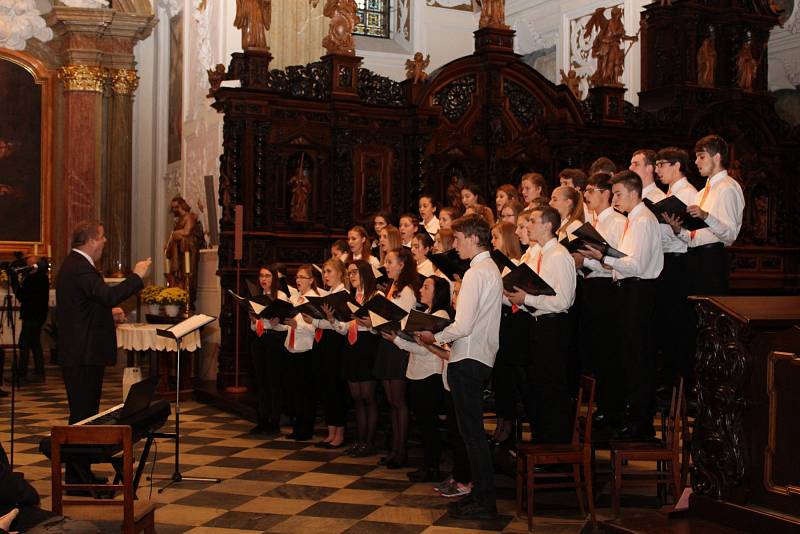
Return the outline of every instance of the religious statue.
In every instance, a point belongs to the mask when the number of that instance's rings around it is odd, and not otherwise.
[[[209,83],[210,88],[209,89],[208,97],[213,97],[214,92],[219,89],[223,80],[225,79],[226,73],[226,69],[225,65],[220,63],[216,65],[214,69],[208,69],[207,72]]]
[[[752,91],[753,87],[753,83],[760,63],[760,59],[756,59],[753,54],[753,47],[752,40],[747,40],[742,46],[736,58],[737,72],[737,85],[746,91]]]
[[[413,79],[413,84],[417,84],[423,82],[427,79],[428,75],[425,70],[430,63],[430,53],[424,60],[421,52],[416,52],[414,56],[413,60],[405,60],[407,79]]]
[[[327,0],[323,10],[323,14],[331,19],[327,36],[322,40],[322,45],[329,54],[351,55],[355,55],[355,43],[352,35],[356,25],[359,23],[360,19],[356,14],[357,5],[354,0]]]
[[[597,70],[590,78],[591,86],[611,86],[618,87],[622,85],[619,80],[623,73],[625,56],[627,52],[622,52],[622,41],[638,42],[638,36],[626,36],[622,17],[623,13],[620,7],[611,7],[611,19],[606,19],[604,15],[606,8],[602,7],[596,9],[587,23],[584,32],[584,38],[588,39],[595,29],[599,30],[593,42],[591,56],[597,59]]]
[[[578,76],[574,69],[570,68],[566,75],[563,69],[560,69],[561,79],[561,83],[566,85],[578,101],[583,100],[583,94],[580,88],[581,76]]]
[[[271,4],[272,0],[236,0],[236,13],[234,22],[234,26],[240,29],[242,33],[242,48],[245,50],[268,50],[266,34],[269,31],[271,22]]]
[[[295,175],[289,180],[289,184],[292,194],[290,204],[290,218],[294,221],[298,222],[309,221],[308,217],[309,199],[311,191],[311,183],[308,176],[308,170],[302,167],[302,156],[301,163]]]
[[[714,37],[713,34],[705,38],[697,53],[697,82],[699,86],[706,87],[714,87],[714,75],[717,57],[715,47]]]
[[[194,310],[194,304],[197,292],[197,274],[199,262],[199,251],[206,246],[205,237],[202,225],[196,214],[192,213],[190,205],[180,196],[175,196],[171,201],[171,211],[174,217],[174,228],[165,247],[165,256],[168,267],[167,278],[168,283],[171,287],[178,286],[188,291],[190,307]],[[187,270],[190,275],[191,282],[187,288]],[[189,263],[188,270],[186,262],[188,252]]]
[[[479,28],[492,27],[490,28],[507,29],[510,27],[505,24],[505,0],[480,0],[481,8],[481,16],[479,22]]]

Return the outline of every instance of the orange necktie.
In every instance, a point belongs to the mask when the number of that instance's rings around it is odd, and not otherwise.
[[[537,274],[541,273],[540,272],[541,267],[542,259],[543,252],[541,250],[538,256],[536,270]]]
[[[389,291],[386,296],[387,299],[391,299],[394,293],[395,289],[395,284],[393,283],[389,290]]]
[[[264,328],[263,323],[261,319],[258,319],[256,325],[256,333],[258,337],[261,337],[264,333]]]
[[[702,208],[706,200],[711,188],[710,177],[705,184],[703,195],[700,202],[699,207]],[[698,230],[692,230],[690,233],[690,239],[694,239],[694,238]]]
[[[315,329],[315,333],[314,336],[315,342],[319,343],[321,341],[323,333],[323,330],[319,328]]]
[[[295,328],[291,327],[290,327],[288,345],[289,345],[289,349],[294,349],[295,345]]]

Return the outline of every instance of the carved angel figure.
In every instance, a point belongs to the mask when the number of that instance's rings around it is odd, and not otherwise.
[[[714,39],[713,35],[705,38],[697,53],[697,84],[704,87],[714,87],[714,75],[717,57],[715,49]]]
[[[294,221],[308,221],[308,210],[309,204],[308,202],[311,191],[311,183],[308,177],[308,170],[304,169],[298,169],[298,172],[289,181],[289,185],[292,193],[290,203],[290,218]]]
[[[566,74],[563,69],[560,69],[561,83],[565,84],[570,90],[577,100],[582,100],[583,96],[582,91],[580,88],[581,76],[578,76],[574,69],[570,68]]]
[[[238,28],[242,31],[242,48],[245,50],[268,50],[266,32],[269,31],[271,23],[271,4],[272,0],[236,0],[236,14],[234,22],[234,26]]]
[[[413,79],[413,84],[424,82],[427,79],[428,75],[424,70],[430,65],[430,53],[424,60],[421,52],[416,52],[413,59],[406,60],[405,64],[406,68],[407,79]]]
[[[360,19],[356,14],[357,5],[354,0],[327,0],[323,10],[323,14],[331,19],[328,34],[322,41],[322,46],[331,54],[355,55],[355,44],[352,34]]]
[[[481,15],[479,23],[479,28],[489,27],[493,28],[506,29],[510,28],[505,23],[505,0],[480,0],[481,8]]]
[[[745,42],[737,55],[736,63],[737,67],[737,83],[739,87],[747,91],[752,91],[753,87],[753,83],[760,63],[760,59],[756,59],[753,54],[753,48],[752,41]]]
[[[214,69],[208,69],[207,72],[209,83],[209,90],[208,97],[213,97],[213,93],[220,88],[222,82],[225,78],[226,74],[226,69],[225,65],[220,63],[216,65]]]
[[[618,7],[611,8],[611,19],[605,19],[605,7],[597,8],[587,23],[584,32],[584,38],[588,39],[595,29],[599,30],[592,45],[592,55],[597,61],[597,69],[590,79],[592,86],[620,86],[619,78],[623,75],[625,54],[621,46],[623,41],[637,42],[639,37],[626,35],[624,25],[622,21],[622,9]]]

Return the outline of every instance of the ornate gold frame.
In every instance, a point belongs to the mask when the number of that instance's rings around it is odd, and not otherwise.
[[[54,124],[53,120],[55,87],[56,76],[54,72],[45,67],[43,63],[34,57],[24,53],[0,48],[0,60],[12,62],[30,72],[36,84],[42,87],[40,139],[41,143],[41,173],[40,177],[41,193],[40,204],[41,208],[40,229],[40,241],[0,241],[0,257],[5,257],[14,251],[21,251],[26,254],[33,253],[35,245],[38,245],[40,254],[46,255],[48,245],[53,245],[51,224],[53,219],[52,209],[53,203],[53,177],[54,155],[53,151],[54,141]]]

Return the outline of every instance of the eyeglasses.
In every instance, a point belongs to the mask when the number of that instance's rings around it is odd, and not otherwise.
[[[657,161],[656,163],[656,167],[660,168],[664,166],[671,166],[675,164],[675,162],[667,161]]]
[[[296,275],[296,277],[294,278],[301,280],[311,280],[314,278],[309,276],[304,276]]]
[[[590,186],[585,188],[585,190],[584,190],[586,194],[591,194],[597,192],[605,191],[609,191],[609,189],[603,188],[599,188]]]
[[[358,274],[359,271],[357,270],[347,270],[347,274],[350,275]]]

